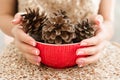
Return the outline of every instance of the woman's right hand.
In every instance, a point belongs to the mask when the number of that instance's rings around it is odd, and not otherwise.
[[[20,50],[27,60],[33,64],[38,65],[40,64],[41,60],[40,55],[39,57],[40,52],[36,47],[35,49],[36,43],[36,41],[31,37],[23,31],[23,27],[20,25],[22,21],[22,17],[20,13],[17,13],[14,18],[12,22],[15,26],[12,30],[12,34],[13,34],[15,40],[15,44],[18,49]]]

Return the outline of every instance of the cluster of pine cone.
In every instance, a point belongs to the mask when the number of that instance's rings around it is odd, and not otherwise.
[[[24,31],[34,38],[37,41],[45,43],[56,44],[65,44],[76,43],[82,41],[84,39],[90,38],[90,37],[94,36],[94,29],[90,26],[92,26],[88,21],[88,19],[81,21],[76,24],[73,24],[69,18],[66,14],[66,12],[62,10],[58,10],[57,12],[53,13],[53,16],[49,18],[47,16],[44,11],[40,15],[38,7],[37,9],[33,9],[27,8],[29,9],[26,9],[27,14],[21,15],[23,16],[23,20],[22,24]]]

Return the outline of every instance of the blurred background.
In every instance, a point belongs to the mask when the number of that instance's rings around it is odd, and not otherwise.
[[[120,0],[116,0],[115,7],[115,22],[114,27],[115,31],[113,32],[115,32],[113,37],[111,41],[117,42],[120,43],[120,8],[119,10],[120,6]],[[7,36],[3,33],[0,31],[0,53],[8,43],[12,41],[12,39],[8,39],[10,40],[6,39],[9,37]]]

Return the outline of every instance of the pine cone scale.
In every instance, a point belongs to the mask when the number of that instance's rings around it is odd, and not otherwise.
[[[45,12],[44,12],[40,14],[39,12],[39,8],[35,9],[31,10],[33,9],[27,8],[29,9],[25,9],[27,13],[27,14],[22,15],[23,17],[23,24],[22,24],[24,31],[34,38],[35,40],[46,43],[55,44],[67,44],[76,43],[82,41],[84,39],[86,39],[94,36],[95,31],[92,27],[92,23],[91,25],[88,21],[88,19],[84,20],[81,20],[83,21],[76,23],[78,24],[73,24],[70,19],[67,15],[65,11],[61,10],[56,11],[58,12],[53,13],[53,16],[49,18],[45,14]]]

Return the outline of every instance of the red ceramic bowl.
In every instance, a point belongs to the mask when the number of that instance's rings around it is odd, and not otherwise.
[[[41,62],[46,65],[54,68],[63,68],[70,67],[76,65],[76,59],[79,57],[84,57],[84,55],[82,56],[77,56],[76,54],[76,50],[79,48],[84,48],[80,46],[80,43],[68,44],[57,45],[55,44],[50,44],[42,43],[38,42],[36,47],[40,50],[40,52]]]

